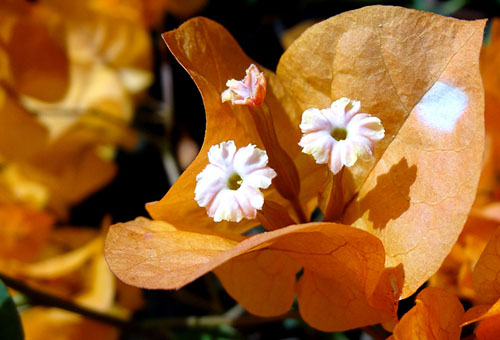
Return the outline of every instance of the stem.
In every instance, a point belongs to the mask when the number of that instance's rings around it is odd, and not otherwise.
[[[300,223],[306,223],[309,221],[305,214],[299,201],[298,197],[295,197],[291,202],[294,209],[298,216]]]
[[[334,222],[339,220],[344,210],[344,195],[342,183],[342,179],[344,170],[344,166],[338,173],[334,175],[330,174],[332,183],[331,186],[331,190],[327,205],[324,213],[324,222]]]
[[[177,327],[198,328],[210,328],[217,327],[221,325],[227,325],[235,327],[245,327],[264,324],[265,323],[271,323],[291,318],[300,318],[298,312],[289,312],[280,316],[270,317],[260,317],[252,315],[248,315],[233,317],[225,315],[195,316],[184,318],[164,318],[153,320],[148,320],[142,324],[151,327],[162,327],[173,328]]]
[[[290,201],[301,223],[305,223],[308,221],[302,208],[299,202],[300,182],[298,171],[292,159],[280,145],[276,134],[271,114],[267,106],[264,103],[261,107],[249,108],[255,125],[269,158],[269,164],[278,174],[274,181],[277,190],[284,198]]]
[[[370,336],[375,340],[385,340],[390,334],[388,333],[384,330],[376,326],[369,326],[361,328],[362,331],[366,333]]]
[[[151,339],[160,339],[159,335],[139,325],[118,317],[103,313],[98,312],[78,305],[72,302],[33,288],[18,280],[1,273],[0,274],[0,279],[9,287],[25,295],[29,298],[31,304],[41,306],[58,308],[78,314],[101,323],[116,327],[124,331],[130,332],[138,335],[147,336]]]
[[[173,318],[165,318],[149,320],[138,323],[136,323],[107,314],[102,313],[77,305],[71,301],[65,300],[53,295],[37,290],[18,280],[4,274],[0,272],[0,279],[9,287],[21,293],[29,298],[31,304],[41,306],[58,308],[78,314],[101,323],[116,327],[125,332],[129,332],[147,339],[152,339],[157,340],[169,338],[170,329],[175,327],[188,328],[213,328],[222,325],[230,325],[236,327],[245,327],[280,321],[290,318],[300,318],[298,312],[291,312],[275,317],[261,317],[250,315],[241,315],[239,306],[235,311],[221,315],[197,316]]]

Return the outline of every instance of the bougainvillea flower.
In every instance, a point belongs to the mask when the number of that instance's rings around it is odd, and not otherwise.
[[[500,222],[500,204],[497,202],[480,207],[476,207],[472,209],[465,224],[464,228],[456,243],[436,274],[432,276],[429,282],[431,286],[439,287],[455,294],[461,298],[466,298],[472,301],[477,301],[478,296],[473,284],[472,274],[477,262],[489,241],[494,234]]]
[[[207,214],[217,222],[224,220],[239,222],[242,218],[255,219],[257,210],[261,210],[265,200],[259,189],[267,189],[276,175],[274,170],[266,166],[268,161],[266,153],[252,145],[237,149],[233,141],[227,141],[211,147],[208,155],[209,163],[205,168],[196,178],[195,199],[200,206],[207,208]]]
[[[0,5],[0,29],[3,33],[0,39],[0,77],[2,84],[12,88],[16,93],[30,96],[44,101],[56,101],[63,97],[69,82],[69,63],[65,48],[65,35],[60,21],[53,15],[38,6],[25,1],[3,1]]]
[[[416,296],[416,304],[410,311],[406,313],[395,327],[392,336],[387,340],[430,340],[434,339],[453,340],[459,340],[461,332],[460,323],[462,317],[464,313],[463,307],[456,296],[442,289],[429,287],[423,290]]]
[[[330,331],[359,327],[367,324],[393,320],[398,298],[410,295],[437,270],[459,235],[475,196],[484,139],[482,88],[477,63],[484,21],[468,22],[396,7],[374,6],[341,14],[311,27],[289,47],[280,60],[276,74],[263,69],[267,82],[266,98],[259,108],[220,102],[227,79],[238,79],[252,62],[223,27],[206,18],[195,18],[163,36],[170,50],[195,81],[203,97],[207,118],[205,140],[199,155],[161,200],[146,206],[153,220],[142,218],[110,227],[106,243],[106,256],[111,269],[123,281],[140,287],[170,289],[179,288],[211,270],[217,274],[226,290],[250,312],[267,317],[288,311],[296,294],[302,317],[313,327]],[[386,137],[378,141],[372,158],[344,169],[341,181],[345,206],[339,219],[342,223],[315,223],[293,224],[300,217],[296,210],[303,209],[305,216],[310,216],[329,171],[326,165],[317,164],[311,156],[301,152],[299,145],[302,113],[309,108],[324,108],[342,97],[359,99],[365,112],[369,112],[383,122]],[[241,235],[259,222],[245,219],[238,223],[224,221],[215,223],[195,201],[196,176],[207,166],[209,147],[233,139],[237,145],[254,144],[269,155],[270,165],[278,175],[264,194],[263,214],[274,221],[285,215],[290,223],[275,230],[252,236]],[[283,171],[271,163],[271,154],[283,149],[298,172],[299,188],[296,204],[278,192],[276,184]],[[255,123],[260,114],[271,116],[279,145],[266,139]],[[303,276],[295,275],[303,268]]]
[[[485,115],[486,137],[486,146],[484,164],[479,184],[475,206],[481,206],[491,202],[500,200],[500,184],[499,180],[500,168],[500,122],[499,118],[500,114],[500,76],[497,71],[500,67],[500,19],[497,18],[492,21],[489,43],[485,44],[481,50],[480,61],[480,68],[485,91]]]
[[[116,173],[114,162],[114,145],[132,149],[137,143],[137,134],[127,127],[133,115],[133,96],[144,90],[151,83],[151,42],[146,29],[139,18],[122,17],[119,12],[105,12],[95,9],[91,1],[83,1],[72,7],[59,1],[46,0],[31,4],[20,2],[3,2],[0,6],[1,25],[7,25],[0,49],[0,76],[3,80],[0,89],[0,157],[3,165],[13,169],[24,182],[37,182],[49,192],[46,205],[64,217],[68,208],[110,182]],[[21,202],[28,203],[19,193],[22,186],[16,185],[1,191]],[[26,42],[25,36],[34,37]]]
[[[384,130],[379,118],[363,113],[358,113],[361,106],[360,101],[352,101],[347,98],[340,98],[332,103],[328,109],[311,108],[303,112],[300,128],[304,135],[299,142],[303,152],[312,155],[317,163],[322,164],[328,163],[329,167],[333,174],[337,174],[343,166],[352,167],[359,157],[368,158],[373,155],[375,143],[384,137]]]
[[[115,306],[116,282],[106,265],[102,252],[102,245],[103,239],[96,230],[66,227],[58,230],[45,245],[45,250],[50,249],[56,255],[30,263],[19,263],[10,275],[29,280],[31,285],[49,293],[65,298],[89,309],[109,313]],[[55,308],[33,307],[21,313],[26,339],[41,339],[51,332],[55,332],[55,339],[65,340],[79,339],[81,334],[91,334],[97,339],[117,339],[119,334],[118,330],[108,325],[104,325],[75,314]],[[70,251],[60,253],[63,248],[67,248],[77,247]]]
[[[230,101],[232,104],[241,105],[251,105],[253,106],[260,105],[264,100],[266,92],[266,80],[264,74],[258,70],[257,66],[251,64],[247,70],[244,79],[240,81],[233,79],[228,80],[226,84],[227,88],[221,95],[222,102]]]
[[[481,322],[475,332],[479,340],[494,339],[494,335],[498,336],[498,321],[500,317],[500,227],[495,231],[478,260],[473,272],[472,277],[474,288],[477,293],[477,305],[467,310],[462,320],[462,325],[466,325],[475,322]]]
[[[59,228],[44,237],[38,234],[47,233],[43,230],[46,217],[41,213],[36,214],[31,211],[25,212],[26,216],[20,218],[21,209],[14,210],[11,206],[10,219],[18,222],[18,230],[24,232],[19,228],[21,223],[28,224],[26,220],[33,225],[32,236],[40,238],[36,245],[30,240],[25,244],[19,242],[18,249],[20,253],[13,258],[9,258],[4,250],[1,254],[0,267],[3,273],[15,278],[28,281],[30,286],[73,302],[86,308],[104,313],[109,313],[126,318],[137,303],[123,305],[121,299],[116,299],[116,295],[136,294],[138,289],[124,291],[121,285],[116,286],[116,280],[109,270],[103,255],[103,235],[94,229],[65,227]],[[117,328],[90,320],[82,316],[56,308],[35,306],[23,311],[21,315],[26,339],[44,339],[49,334],[55,333],[51,338],[62,340],[84,339],[81,334],[91,335],[96,339],[118,339],[119,333]],[[0,207],[0,217],[5,223],[5,213],[9,207]],[[33,246],[33,250],[23,249],[27,245]],[[20,252],[25,250],[27,254]]]
[[[18,204],[4,204],[0,203],[0,225],[2,226],[0,230],[0,263],[8,260],[29,261],[33,260],[45,243],[53,226],[54,220],[53,216],[43,211],[37,211],[25,206]]]

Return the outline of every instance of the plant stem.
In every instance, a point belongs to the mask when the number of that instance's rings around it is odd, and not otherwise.
[[[175,318],[163,318],[145,321],[141,324],[151,328],[164,327],[172,328],[176,327],[199,328],[211,328],[223,325],[229,325],[235,327],[245,327],[280,321],[291,318],[300,318],[298,312],[291,312],[275,317],[260,317],[251,315],[247,315],[235,317],[224,315],[195,316]]]
[[[250,315],[241,315],[241,307],[237,307],[233,313],[228,313],[220,315],[197,316],[173,318],[152,319],[136,323],[107,314],[98,312],[78,305],[72,302],[44,292],[31,287],[25,283],[0,272],[0,279],[9,287],[19,292],[28,297],[31,304],[41,306],[58,308],[78,314],[101,323],[116,327],[123,331],[128,332],[150,339],[157,340],[169,338],[171,328],[213,328],[222,325],[228,325],[236,327],[245,327],[280,321],[290,318],[300,318],[298,312],[290,312],[279,316],[266,318]]]
[[[374,326],[368,326],[366,327],[361,328],[362,331],[366,333],[370,336],[375,340],[384,340],[391,334],[387,332],[380,327]]]
[[[33,288],[23,282],[2,273],[0,273],[0,279],[9,287],[19,292],[28,297],[31,304],[41,306],[58,308],[75,313],[96,321],[112,326],[116,327],[124,331],[130,332],[139,335],[145,335],[152,339],[160,339],[159,335],[145,328],[138,324],[133,323],[124,319],[107,314],[98,312],[78,305],[72,302],[44,292]]]

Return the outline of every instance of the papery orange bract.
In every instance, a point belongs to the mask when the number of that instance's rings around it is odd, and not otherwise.
[[[388,339],[395,340],[429,340],[433,339],[446,340],[459,340],[461,335],[460,321],[463,316],[464,310],[460,302],[456,296],[439,288],[426,288],[418,294],[416,300],[416,305],[404,315],[394,329],[393,335]]]
[[[486,246],[477,263],[474,269],[472,277],[475,289],[478,295],[479,302],[486,303],[495,303],[500,297],[500,228],[498,228]]]
[[[473,322],[481,321],[476,332],[483,334],[483,339],[490,339],[494,329],[499,329],[495,325],[500,315],[500,226],[492,236],[478,260],[473,272],[472,276],[474,287],[477,293],[477,299],[481,304],[473,307],[468,310],[463,317],[462,321],[462,325],[466,325]],[[485,325],[481,326],[485,321]],[[478,338],[481,339],[478,333]]]
[[[472,307],[466,311],[462,319],[462,326],[463,326],[479,321],[500,315],[500,300],[492,305],[479,305]]]
[[[0,155],[4,158],[15,160],[22,160],[36,153],[46,142],[48,138],[48,133],[47,129],[40,125],[29,112],[26,111],[17,103],[0,87]],[[11,147],[15,144],[15,148]]]
[[[92,320],[86,319],[76,314],[54,308],[34,307],[20,314],[25,334],[25,340],[46,340],[49,333],[51,340],[85,340],[89,339],[98,340],[113,340],[119,338],[119,332],[116,328]]]
[[[384,268],[384,253],[382,245],[377,238],[364,231],[333,223],[314,223],[295,225],[247,238],[239,243],[228,234],[217,233],[203,234],[179,230],[164,222],[139,218],[134,221],[112,226],[106,240],[106,257],[111,268],[124,282],[146,288],[161,288],[166,289],[179,288],[211,270],[215,272],[228,292],[247,309],[254,314],[268,316],[284,313],[291,307],[296,289],[298,297],[301,315],[312,326],[327,331],[348,329],[394,319],[402,283],[402,271]],[[304,275],[296,282],[296,273],[304,266]],[[121,247],[126,241],[126,248]],[[127,254],[134,253],[133,257]]]
[[[173,186],[162,200],[148,205],[148,211],[154,219],[164,220],[181,229],[206,228],[240,233],[259,223],[255,221],[245,221],[237,224],[233,222],[222,222],[214,224],[212,219],[207,216],[206,211],[198,206],[194,199],[195,177],[207,165],[207,153],[210,146],[228,140],[234,140],[238,148],[252,143],[263,149],[260,138],[247,107],[235,106],[221,102],[221,94],[226,88],[226,80],[231,79],[241,79],[245,74],[245,70],[253,61],[246,56],[232,36],[219,24],[204,18],[194,18],[183,25],[177,30],[162,35],[172,53],[190,74],[201,92],[206,110],[207,122],[204,144],[198,156]],[[319,190],[318,186],[322,182],[325,170],[315,164],[313,160],[301,153],[298,144],[300,137],[298,126],[300,119],[300,113],[292,98],[287,95],[279,81],[271,72],[265,71],[268,83],[265,103],[269,106],[281,145],[286,145],[286,150],[294,160],[302,180],[302,202],[307,203],[313,200]],[[290,205],[273,190],[265,191],[266,198]]]
[[[21,261],[28,261],[33,260],[47,240],[55,219],[49,213],[33,210],[25,206],[13,204],[0,204],[0,261],[15,259]]]
[[[402,263],[405,271],[405,285],[402,297],[408,297],[437,270],[459,236],[475,195],[484,143],[483,94],[478,64],[484,21],[463,21],[396,7],[374,6],[348,12],[315,25],[308,30],[285,51],[278,66],[277,74],[285,87],[298,102],[302,110],[312,107],[327,108],[335,98],[346,97],[361,101],[363,111],[380,118],[387,136],[377,144],[373,161],[359,164],[345,170],[344,181],[347,202],[356,192],[355,200],[347,207],[343,222],[371,232],[382,240],[387,254],[387,264],[392,267]],[[459,93],[466,98],[466,106],[457,108],[454,95]],[[426,115],[434,117],[441,115],[448,126],[426,119]],[[443,106],[453,106],[457,111],[444,118]],[[428,101],[431,95],[437,96],[443,103]]]
[[[41,75],[30,83],[29,91],[24,91],[22,86],[17,86],[8,73],[0,91],[0,158],[2,162],[15,167],[24,179],[42,184],[50,193],[47,205],[63,218],[70,207],[109,183],[117,171],[112,161],[114,153],[113,147],[118,145],[130,149],[136,146],[137,134],[127,127],[133,115],[133,96],[138,95],[151,81],[151,57],[150,38],[144,27],[137,26],[140,22],[121,17],[115,13],[100,13],[97,17],[85,0],[72,5],[54,0],[45,0],[32,5],[19,2],[1,3],[7,9],[1,13],[5,30],[5,37],[12,46],[1,51],[1,64],[5,62],[6,69],[27,71],[31,77]],[[27,45],[17,35],[16,26],[25,34],[31,23],[31,16],[36,22],[37,27]],[[46,52],[37,65],[36,53],[26,53],[33,45]],[[57,63],[69,75],[56,72],[46,61]],[[57,55],[52,57],[52,49],[64,57],[64,64]],[[58,91],[63,83],[59,76],[64,76],[64,91]],[[10,63],[20,63],[19,67],[9,67]],[[58,84],[51,84],[53,76]],[[36,94],[38,87],[43,95]],[[9,32],[9,23],[14,25]],[[38,44],[46,44],[43,49]],[[46,76],[45,71],[52,72]]]
[[[8,55],[4,71],[0,62],[0,78],[8,84],[19,93],[35,97],[42,100],[53,101],[60,99],[64,94],[69,82],[68,58],[65,52],[64,33],[61,29],[61,22],[49,13],[42,10],[38,7],[23,1],[11,2],[3,0],[0,6],[0,39],[2,43],[0,47],[0,61],[2,52]]]
[[[29,279],[31,283],[43,290],[61,296],[90,309],[105,312],[109,312],[114,303],[115,291],[115,280],[107,267],[102,254],[102,236],[98,236],[89,242],[70,252],[54,256],[44,260],[30,264],[26,264],[17,269],[17,275]],[[119,333],[116,328],[86,319],[78,315],[54,308],[34,307],[21,314],[22,320],[26,335],[26,339],[43,339],[48,334],[55,334],[52,338],[62,340],[85,339],[90,335],[95,339],[105,340],[118,338]],[[66,232],[74,234],[82,240],[91,235],[84,235],[86,230],[67,229]],[[92,230],[94,236],[96,231]]]
[[[9,268],[9,275],[28,280],[30,285],[44,291],[72,301],[89,309],[111,314],[121,317],[128,317],[132,309],[115,302],[115,298],[117,293],[122,295],[121,300],[128,300],[128,295],[133,294],[134,303],[130,306],[135,308],[140,305],[137,299],[138,288],[127,287],[127,291],[117,292],[116,280],[109,270],[102,252],[103,236],[93,229],[64,227],[53,232],[44,249],[40,253],[37,261],[29,263],[16,263],[16,268]],[[55,334],[51,338],[63,340],[85,339],[90,335],[95,339],[105,340],[118,338],[119,332],[116,328],[93,321],[76,314],[53,308],[33,307],[21,313],[26,339],[45,339],[48,334]]]
[[[474,301],[477,300],[477,293],[474,289],[472,278],[472,272],[478,260],[486,245],[500,224],[500,215],[496,216],[494,215],[500,213],[500,207],[496,202],[482,207],[473,208],[456,243],[436,274],[432,276],[429,282],[431,286],[439,287],[456,294],[457,296],[470,299]]]
[[[149,26],[154,26],[160,24],[164,19],[166,11],[180,17],[185,18],[190,16],[204,7],[208,0],[118,0],[90,0],[90,6],[96,10],[112,14],[113,13],[119,13],[122,17],[127,16],[134,19],[141,15],[142,15],[142,20]]]
[[[498,339],[498,335],[500,334],[500,315],[487,319],[481,322],[476,329],[475,334],[478,340],[494,340]]]
[[[486,148],[484,164],[479,184],[476,205],[480,206],[495,200],[500,199],[498,176],[500,172],[499,162],[500,156],[500,76],[497,71],[500,67],[500,19],[493,19],[490,37],[490,42],[482,47],[480,58],[480,66],[485,92],[485,114],[486,136]]]

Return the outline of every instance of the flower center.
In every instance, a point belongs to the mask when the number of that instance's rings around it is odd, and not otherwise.
[[[344,128],[334,128],[331,133],[331,135],[336,141],[345,140],[347,137],[347,130]]]
[[[243,181],[243,180],[239,174],[235,172],[229,178],[227,183],[227,187],[231,190],[235,190],[239,189]]]

